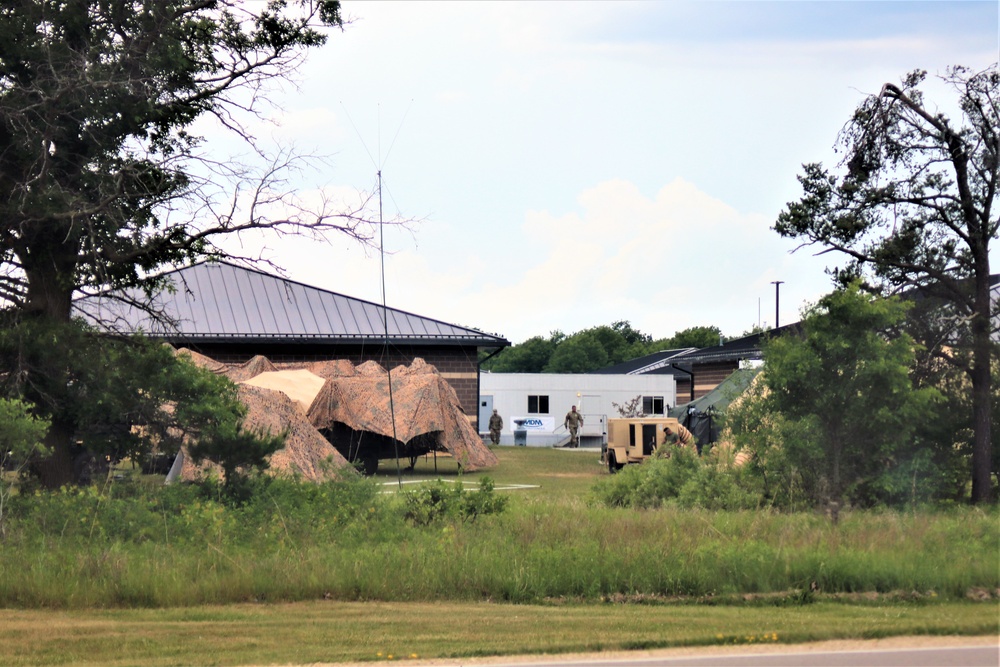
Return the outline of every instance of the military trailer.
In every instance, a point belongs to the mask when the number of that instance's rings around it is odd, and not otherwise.
[[[656,417],[642,417],[640,418],[609,418],[607,426],[607,442],[602,451],[602,463],[606,465],[611,473],[615,473],[628,463],[640,463],[651,456],[657,447],[665,441],[665,426],[675,427],[680,424],[676,418]]]

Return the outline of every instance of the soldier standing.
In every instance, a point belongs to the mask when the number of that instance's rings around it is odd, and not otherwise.
[[[492,444],[497,446],[500,442],[500,435],[503,428],[503,422],[502,418],[498,413],[497,409],[494,409],[489,421],[489,428]]]
[[[566,415],[564,422],[564,426],[569,430],[570,436],[570,446],[575,447],[579,446],[578,432],[579,428],[583,423],[583,416],[576,410],[576,406],[574,404]]]

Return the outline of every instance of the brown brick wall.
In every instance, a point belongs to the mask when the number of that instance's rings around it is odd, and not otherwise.
[[[739,361],[728,361],[715,363],[694,365],[692,369],[694,376],[695,390],[694,394],[696,399],[705,395],[711,391],[738,369],[739,365]]]
[[[192,349],[223,363],[242,363],[257,355],[262,355],[275,363],[302,362],[347,359],[356,365],[372,360],[385,367],[411,364],[415,357],[419,357],[436,368],[455,390],[463,410],[473,425],[477,428],[478,416],[478,378],[477,349],[473,347],[449,346],[390,346],[387,352],[383,346],[254,343],[250,344],[213,344],[187,345]]]
[[[677,405],[682,405],[689,402],[691,400],[690,396],[691,384],[690,378],[686,376],[683,377],[679,376],[675,376],[676,384],[676,401]]]

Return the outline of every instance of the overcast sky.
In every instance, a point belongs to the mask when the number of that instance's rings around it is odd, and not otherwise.
[[[303,193],[320,188],[339,194],[372,189],[381,167],[385,215],[417,220],[412,233],[386,232],[385,290],[388,306],[501,335],[515,343],[556,330],[568,333],[622,319],[658,339],[692,326],[715,325],[731,336],[775,321],[775,280],[780,280],[780,322],[797,321],[801,308],[831,289],[823,269],[843,260],[799,249],[769,229],[784,206],[800,194],[796,178],[804,162],[836,163],[835,136],[862,98],[917,67],[937,74],[953,63],[981,69],[998,60],[999,29],[997,0],[978,2],[358,2],[344,0],[343,12],[352,22],[312,54],[299,73],[298,90],[288,87],[274,98],[282,107],[273,139],[329,158],[327,167],[303,175]],[[284,240],[269,242],[267,253],[294,280],[381,303],[380,259],[335,236],[329,245]],[[1000,271],[1000,255],[993,253],[993,271]]]

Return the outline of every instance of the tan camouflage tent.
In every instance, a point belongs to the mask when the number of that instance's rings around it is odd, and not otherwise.
[[[392,369],[392,402],[390,406],[389,374],[377,364],[371,361],[356,367],[351,376],[336,376],[329,373],[329,378],[313,401],[308,413],[309,420],[317,429],[331,429],[339,423],[354,431],[378,434],[411,446],[410,452],[448,451],[467,472],[495,465],[499,462],[469,422],[461,408],[455,391],[434,367],[418,358],[408,367],[402,365]]]
[[[285,448],[272,456],[271,470],[296,474],[313,481],[327,479],[351,465],[339,451],[359,454],[359,447],[367,447],[369,457],[413,456],[433,451],[448,452],[469,472],[499,463],[466,418],[453,387],[430,365],[418,358],[411,365],[392,368],[392,405],[389,399],[387,370],[372,361],[356,366],[345,360],[304,363],[274,364],[260,355],[240,365],[226,365],[188,350],[178,350],[196,364],[225,375],[240,385],[239,399],[248,407],[246,426],[276,433],[288,429],[290,434]],[[183,452],[171,473],[174,478],[191,479],[203,472],[183,456]],[[393,423],[398,447],[385,445],[393,442]],[[363,452],[351,460],[365,458]]]
[[[207,369],[215,373],[220,374],[224,373],[227,369],[227,365],[214,360],[206,356],[186,348],[175,349],[175,354],[186,358],[196,366]]]
[[[263,372],[242,382],[243,386],[254,386],[281,392],[294,401],[305,415],[317,394],[319,393],[326,381],[321,377],[305,369],[290,369]]]
[[[242,364],[228,366],[224,372],[225,375],[235,382],[242,382],[253,378],[263,373],[274,372],[278,370],[265,356],[257,355],[252,358],[248,361]]]
[[[296,476],[308,481],[319,482],[340,478],[345,474],[352,474],[355,470],[344,458],[308,421],[302,408],[281,391],[241,383],[238,388],[239,398],[248,408],[244,428],[273,434],[287,432],[285,447],[271,455],[269,471],[275,474],[287,474]],[[221,467],[205,462],[195,466],[183,446],[168,477],[168,482],[177,479],[190,481],[209,473],[221,476]]]

